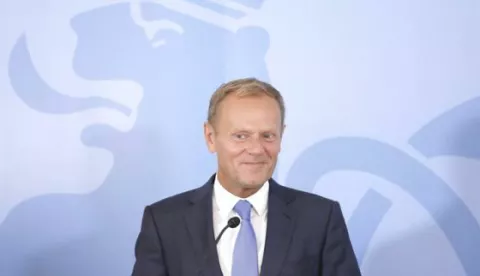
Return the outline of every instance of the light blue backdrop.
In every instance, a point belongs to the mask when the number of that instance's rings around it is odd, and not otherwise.
[[[5,0],[0,5],[0,276],[84,276],[129,275],[133,262],[133,248],[144,206],[163,198],[202,185],[215,170],[215,157],[208,153],[201,133],[210,95],[219,84],[237,77],[254,76],[272,83],[284,94],[287,107],[287,127],[280,160],[275,176],[284,185],[320,194],[340,201],[364,275],[381,276],[413,275],[478,276],[480,271],[480,5],[475,0],[337,1],[302,0],[162,1],[149,2],[96,0],[69,1]]]

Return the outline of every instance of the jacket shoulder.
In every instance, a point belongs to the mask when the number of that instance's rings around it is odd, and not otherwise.
[[[150,208],[152,212],[157,214],[161,213],[166,214],[179,211],[183,209],[189,205],[190,199],[193,195],[199,188],[196,188],[179,193],[162,199],[152,203],[146,207]]]
[[[335,221],[344,220],[341,206],[339,202],[333,199],[327,197],[312,193],[282,186],[283,193],[288,194],[289,202],[288,204],[293,216],[297,217],[299,222],[308,224],[307,228],[322,229],[326,228],[330,221]]]

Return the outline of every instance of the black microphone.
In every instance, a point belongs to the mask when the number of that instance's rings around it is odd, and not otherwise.
[[[215,242],[217,244],[223,234],[226,230],[228,228],[236,228],[240,223],[240,218],[238,217],[233,217],[229,219],[227,224],[222,230],[216,239]]]
[[[240,223],[240,218],[238,217],[233,217],[229,219],[226,226],[222,229],[215,241],[215,244],[217,244],[220,239],[225,231],[229,228],[236,228]],[[197,273],[203,272],[204,271],[204,267],[207,263],[208,262],[208,258],[212,256],[207,252],[208,253],[204,255],[204,264],[198,269]]]

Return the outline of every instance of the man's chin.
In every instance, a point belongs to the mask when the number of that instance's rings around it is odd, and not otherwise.
[[[252,178],[248,179],[244,179],[241,181],[244,188],[252,189],[259,188],[264,184],[265,184],[268,179],[269,178]]]

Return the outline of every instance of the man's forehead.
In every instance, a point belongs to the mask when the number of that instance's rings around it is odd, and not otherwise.
[[[264,105],[256,105],[247,103],[243,104],[239,104],[235,103],[231,104],[225,103],[225,105],[221,106],[219,111],[217,115],[218,119],[230,123],[256,126],[254,125],[277,124],[281,121],[281,116],[279,108],[269,108]],[[271,103],[275,104],[274,102]]]
[[[268,95],[261,93],[257,93],[255,94],[241,95],[231,94],[227,96],[219,103],[219,107],[227,109],[232,108],[240,108],[261,109],[265,109],[256,104],[266,105],[265,104],[278,106],[277,101],[272,97]]]
[[[241,116],[225,116],[220,114],[215,120],[212,125],[217,133],[224,133],[224,134],[240,132],[257,133],[273,132],[277,132],[281,131],[281,119],[279,116],[275,117],[272,116],[270,119],[260,119],[252,117],[240,115]]]

